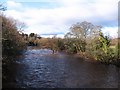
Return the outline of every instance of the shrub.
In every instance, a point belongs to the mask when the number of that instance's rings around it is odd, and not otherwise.
[[[5,55],[10,56],[8,55],[13,55],[17,54],[22,50],[25,48],[25,42],[22,36],[19,32],[17,27],[16,24],[15,20],[7,17],[3,15],[1,15],[2,19],[2,47],[3,57]]]

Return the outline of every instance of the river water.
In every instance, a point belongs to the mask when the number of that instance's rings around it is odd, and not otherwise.
[[[60,52],[56,54],[52,54],[52,51],[47,49],[28,49],[27,51],[23,52],[23,55],[19,56],[16,60],[16,62],[12,63],[6,70],[7,73],[9,77],[8,80],[4,80],[3,83],[3,88],[10,87],[15,88],[13,87],[22,88],[118,88],[118,68],[112,65],[105,65],[103,64],[90,62],[86,61],[81,58],[74,55],[71,55]]]

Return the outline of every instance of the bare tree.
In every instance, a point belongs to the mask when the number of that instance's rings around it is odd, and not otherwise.
[[[21,22],[17,20],[15,22],[17,28],[20,33],[21,33],[25,30],[23,29],[26,28],[26,24],[23,22]]]
[[[70,32],[69,32],[64,36],[66,38],[70,38],[74,35]]]
[[[90,37],[92,35],[98,34],[98,30],[99,32],[101,30],[101,26],[96,26],[89,22],[84,21],[84,22],[79,23],[79,22],[75,24],[73,24],[70,28],[72,34],[77,38],[81,38],[85,40],[85,39]]]
[[[79,22],[75,24],[74,24],[70,27],[70,31],[71,35],[73,35],[74,38],[81,39],[84,43],[83,47],[84,46],[83,48],[85,49],[82,51],[85,51],[87,42],[88,41],[93,37],[95,38],[95,36],[99,36],[99,31],[101,30],[101,26],[97,26],[92,24],[92,23],[86,21],[79,23]]]
[[[0,11],[4,11],[7,10],[7,7],[4,6],[3,3],[0,3]]]

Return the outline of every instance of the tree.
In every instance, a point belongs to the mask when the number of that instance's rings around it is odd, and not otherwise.
[[[2,18],[2,47],[3,55],[13,55],[19,53],[19,51],[23,50],[25,46],[25,43],[23,38],[21,34],[19,33],[15,23],[14,24],[15,20],[7,17],[3,15],[0,15]]]
[[[30,32],[29,37],[34,37],[35,35],[35,33],[31,33]]]
[[[30,32],[28,41],[30,46],[32,45],[33,46],[37,46],[37,34],[33,33],[31,33]]]
[[[83,52],[85,52],[87,43],[87,41],[91,40],[89,39],[97,35],[99,35],[99,31],[101,30],[101,26],[97,26],[92,24],[92,23],[84,21],[84,22],[79,23],[79,22],[75,24],[73,24],[70,28],[70,34],[71,32],[70,36],[71,34],[73,38],[81,39],[81,40],[83,44],[82,43]]]
[[[73,34],[70,32],[67,33],[67,35],[66,33],[64,37],[67,38],[72,38]]]
[[[0,5],[0,11],[6,11],[7,10],[7,6],[6,8],[1,2]]]
[[[17,29],[20,33],[22,33],[24,29],[26,26],[27,25],[23,22],[21,22],[17,20],[15,20],[15,22]]]
[[[110,41],[109,37],[105,36],[104,36],[102,32],[100,32],[100,38],[99,39],[101,44],[100,45],[103,50],[105,53],[106,54],[107,54],[109,46],[110,46]]]

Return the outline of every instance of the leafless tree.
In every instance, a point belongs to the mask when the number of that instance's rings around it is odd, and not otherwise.
[[[3,3],[0,3],[0,11],[6,11],[7,9],[8,8],[4,6]]]

